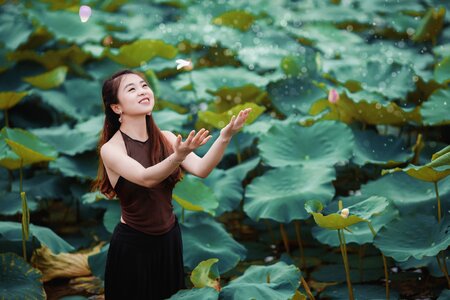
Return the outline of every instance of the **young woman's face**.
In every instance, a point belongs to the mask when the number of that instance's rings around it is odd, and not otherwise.
[[[121,82],[119,86],[118,94],[119,105],[123,113],[129,115],[137,115],[146,114],[152,111],[155,103],[153,91],[142,78],[135,74],[127,74],[123,76]]]

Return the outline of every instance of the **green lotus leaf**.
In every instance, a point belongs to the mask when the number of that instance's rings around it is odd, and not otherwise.
[[[20,169],[21,165],[21,158],[13,151],[11,149],[7,143],[4,137],[0,135],[0,166],[1,166],[10,170]]]
[[[53,253],[57,254],[61,252],[69,252],[74,250],[74,248],[64,240],[54,233],[51,229],[44,227],[38,226],[30,223],[29,228],[30,232],[28,241],[31,246],[31,239],[34,237],[41,243],[47,246]],[[15,242],[22,241],[22,224],[19,222],[14,222],[2,221],[0,224],[0,241],[4,242],[6,241],[11,242]],[[38,247],[35,242],[34,247]],[[29,247],[27,244],[27,248]]]
[[[5,126],[0,132],[1,136],[9,146],[23,161],[23,165],[33,164],[34,163],[54,160],[57,156],[57,153],[54,148],[38,139],[35,135],[25,130],[21,129],[12,129]]]
[[[43,89],[51,89],[60,86],[65,80],[68,69],[69,68],[65,66],[61,66],[56,68],[52,70],[36,76],[28,77],[24,77],[23,80],[38,88]]]
[[[180,223],[183,239],[183,248],[184,266],[192,270],[202,261],[212,258],[218,258],[218,269],[221,274],[227,272],[236,266],[240,260],[244,260],[246,255],[247,250],[232,238],[230,234],[226,231],[223,225],[208,217],[204,217],[202,221],[194,223]]]
[[[445,276],[438,264],[437,261],[436,257],[430,257],[426,256],[419,260],[411,257],[407,260],[403,262],[397,262],[396,264],[399,268],[403,270],[423,268],[427,268],[431,276],[436,277],[443,277]],[[447,258],[446,261],[447,267],[450,267],[450,262]]]
[[[218,207],[219,203],[212,189],[207,186],[198,178],[194,176],[187,174],[183,179],[183,180],[176,185],[173,191],[173,199],[177,201],[182,207],[188,210],[199,211],[204,211],[214,216],[215,214],[215,209]]]
[[[448,82],[450,79],[450,56],[448,56],[438,63],[436,64],[434,72],[434,77],[436,81],[443,84]]]
[[[322,119],[328,120],[333,119],[339,119],[346,123],[357,121],[368,124],[377,124],[402,125],[408,123],[409,121],[413,122],[420,123],[421,119],[419,112],[420,106],[410,109],[402,108],[393,102],[386,101],[378,93],[371,93],[364,91],[353,93],[345,93],[341,94],[338,102],[334,104],[330,103],[327,99],[319,100],[311,106],[309,113],[314,115],[328,108],[332,111]]]
[[[369,130],[363,130],[353,129],[353,133],[355,137],[355,142],[353,162],[359,165],[364,165],[368,163],[377,164],[389,167],[396,166],[412,159],[415,154],[411,151],[406,151],[407,147],[402,140],[394,136],[380,135],[373,131]]]
[[[377,196],[373,196],[369,197],[361,195],[342,198],[344,207],[348,208],[350,213],[369,220],[374,231],[377,232],[384,226],[398,216],[398,211],[393,204],[386,205],[386,198]],[[368,243],[372,243],[374,236],[368,224],[364,223],[358,223],[348,227],[350,233],[345,232],[345,238],[347,243],[356,243],[362,245]],[[340,245],[338,237],[335,231],[319,227],[313,227],[312,230],[313,237],[320,242],[336,248]],[[325,208],[325,215],[328,212],[336,212],[339,210],[337,201],[333,201]],[[365,218],[364,211],[372,213],[376,213],[377,216]],[[364,204],[364,200],[368,200],[371,199],[372,208],[370,209]],[[379,212],[378,199],[380,200],[382,212]]]
[[[432,41],[436,41],[437,38],[443,26],[445,17],[445,13],[446,11],[444,7],[434,8],[435,7],[430,7],[427,12],[422,19],[412,38],[413,41],[417,42]]]
[[[185,300],[195,300],[199,299],[206,300],[218,300],[219,298],[219,294],[215,289],[208,287],[204,287],[206,288],[200,288],[184,289],[180,290],[175,294],[169,298],[167,299],[172,300],[176,300],[180,299]]]
[[[281,61],[281,67],[286,75],[293,77],[302,78],[310,76],[314,76],[317,72],[318,67],[315,59],[316,53],[310,48],[304,48],[306,49],[302,55],[294,55],[290,54],[284,57]]]
[[[21,257],[13,253],[0,253],[0,298],[5,299],[47,299],[47,297],[41,280],[42,274],[39,270],[34,268],[30,265]]]
[[[42,101],[54,108],[57,111],[65,114],[79,121],[85,121],[95,116],[103,115],[102,109],[101,88],[99,82],[91,80],[80,79],[76,79],[66,80],[63,85],[56,90],[42,91],[44,90],[35,91],[42,99]]]
[[[118,201],[112,201],[106,200],[103,202],[107,201],[106,210],[104,215],[103,216],[103,223],[105,227],[108,232],[113,233],[114,230],[116,226],[120,221],[121,213],[121,209],[120,202]]]
[[[443,125],[450,124],[450,89],[440,89],[433,92],[433,93],[426,102],[423,103],[420,111],[422,116],[424,125],[434,126],[439,125]]]
[[[246,161],[226,170],[223,170],[216,168],[202,181],[211,188],[219,201],[219,205],[216,209],[216,215],[219,216],[225,212],[234,210],[238,207],[243,197],[244,190],[242,184],[248,172],[256,167],[260,161],[260,157],[256,157],[247,161]]]
[[[222,25],[241,30],[242,31],[247,31],[250,27],[255,19],[253,15],[245,11],[236,10],[234,11],[228,11],[216,17],[212,21],[212,23],[218,25]]]
[[[432,155],[432,159],[431,159],[432,161],[440,157],[445,154],[449,153],[450,151],[450,145],[446,147],[437,152]]]
[[[109,243],[104,246],[101,249],[98,253],[91,255],[88,256],[88,261],[89,267],[93,275],[103,280],[104,280],[104,276],[107,257],[108,252],[109,248]]]
[[[385,287],[380,285],[358,284],[352,285],[354,298],[355,300],[378,299],[386,299],[386,291]],[[320,295],[326,298],[332,300],[349,299],[348,288],[346,284],[339,285],[327,287],[327,289]],[[399,294],[396,290],[390,288],[390,299],[400,299]]]
[[[78,123],[72,130],[66,123],[55,127],[41,128],[32,130],[33,135],[34,134],[47,143],[56,148],[59,153],[63,153],[71,156],[90,150],[95,150],[97,146],[99,137],[99,132],[102,127],[104,116],[97,116],[99,117],[94,117],[83,123]]]
[[[8,54],[8,59],[19,62],[22,61],[33,61],[37,62],[41,64],[50,70],[62,66],[80,65],[90,58],[90,56],[82,51],[79,46],[75,45],[69,46],[71,47],[54,50],[50,50],[43,52],[37,52],[33,50],[19,50]]]
[[[85,193],[81,198],[81,202],[84,204],[93,204],[100,201],[101,200],[108,200],[108,198],[103,194],[99,191],[97,191],[93,192]]]
[[[188,73],[183,73],[177,76],[177,79],[172,84],[176,89],[180,90],[184,88],[192,86],[191,79],[191,75],[194,88],[198,99],[212,100],[212,94],[222,88],[230,88],[241,87],[249,84],[253,84],[258,87],[263,88],[270,82],[266,77],[258,75],[255,73],[242,68],[236,68],[228,66],[224,67],[206,68],[191,71]]]
[[[65,177],[76,177],[82,181],[91,180],[96,178],[98,169],[98,157],[96,153],[90,152],[86,152],[72,157],[62,155],[49,164],[49,168],[59,170]]]
[[[6,4],[2,3],[0,10],[0,34],[2,42],[2,46],[9,50],[15,50],[20,45],[27,41],[29,37],[33,31],[33,26],[27,19],[24,13],[26,9],[24,5],[14,5],[11,3]]]
[[[310,127],[303,127],[293,124],[284,126],[280,125],[276,125],[272,126],[264,138],[259,141],[258,148],[264,161],[271,166],[278,167],[292,165],[309,165],[317,167],[333,167],[336,163],[345,161],[350,159],[352,149],[354,145],[354,138],[350,128],[344,123],[333,121],[324,121],[316,123]],[[299,139],[305,142],[299,143]]]
[[[449,299],[450,297],[450,290],[446,289],[443,289],[440,295],[437,299],[438,300],[442,300]]]
[[[320,214],[321,208],[321,202],[316,200],[310,200],[305,203],[305,209],[308,213],[312,214],[317,225],[323,228],[334,230],[343,229],[354,224],[362,222],[368,221],[356,215],[353,215],[351,210],[349,215],[346,219],[338,213],[332,213],[325,216],[321,213]]]
[[[271,219],[281,223],[289,223],[293,220],[307,219],[309,215],[304,207],[305,202],[312,199],[318,199],[324,203],[328,203],[334,195],[334,188],[332,181],[335,177],[335,169],[328,167],[317,167],[317,165],[301,165],[297,166],[288,166],[267,171],[261,176],[256,178],[246,187],[244,205],[244,210],[251,219],[257,221],[261,218],[266,219]]]
[[[228,285],[223,288],[220,295],[225,299],[291,299],[294,295],[299,285],[301,275],[301,271],[294,265],[288,265],[283,262],[278,262],[269,266],[263,266],[253,265],[248,268],[243,275],[230,281]]]
[[[420,181],[403,172],[388,174],[380,178],[361,185],[361,194],[367,197],[372,195],[377,196],[383,196],[392,201],[402,214],[410,214],[414,212],[419,212],[428,213],[432,215],[436,215],[436,208],[432,207],[436,205],[436,195],[433,185],[428,182]],[[446,206],[450,198],[450,177],[437,182],[442,204]]]
[[[300,112],[307,115],[311,107],[314,103],[320,99],[325,99],[327,96],[325,92],[310,81],[306,79],[289,78],[289,79],[281,80],[271,83],[267,86],[267,90],[272,100],[272,104],[281,112],[288,117],[293,113]]]
[[[422,166],[418,166],[410,164],[405,168],[397,168],[386,170],[382,170],[382,175],[387,173],[400,172],[404,172],[413,177],[417,179],[429,182],[437,182],[450,175],[450,152],[449,152],[437,158],[431,162],[427,164]]]
[[[219,288],[220,282],[219,283],[220,277],[219,272],[218,272],[216,263],[218,262],[218,258],[212,258],[207,260],[206,260],[199,263],[192,272],[190,276],[190,279],[193,284],[195,288],[201,288],[206,287]]]
[[[251,103],[243,103],[245,104],[235,106],[231,109],[225,112],[220,113],[210,112],[212,111],[199,112],[198,115],[199,119],[213,126],[218,129],[221,129],[227,125],[230,121],[232,116],[234,115],[237,117],[240,111],[249,108],[253,108],[249,115],[245,123],[246,124],[250,124],[254,122],[266,109],[265,107],[255,104]]]
[[[120,47],[117,53],[113,52],[107,52],[107,56],[117,63],[124,65],[128,67],[137,67],[146,62],[152,59],[157,56],[167,59],[173,59],[177,54],[178,50],[173,46],[166,43],[162,40],[141,39],[134,42],[128,45],[124,45]]]
[[[9,215],[14,215],[22,212],[22,204],[20,200],[20,193],[16,192],[5,192],[0,195],[0,215],[6,216]],[[35,200],[27,198],[27,202],[28,208],[31,212],[35,210],[39,207]]]
[[[450,244],[450,236],[447,231],[450,225],[448,218],[443,218],[439,224],[434,216],[426,215],[416,214],[414,215],[406,215],[388,224],[379,231],[374,240],[374,246],[378,248],[387,256],[391,257],[397,261],[402,262],[412,257],[417,259],[421,259],[426,256],[435,256],[441,251],[446,249]]]
[[[26,96],[29,95],[27,91],[23,92],[0,92],[0,109],[3,110],[9,109],[13,107],[19,102]]]
[[[354,23],[361,24],[370,23],[371,19],[369,14],[365,14],[351,8],[351,6],[337,5],[329,5],[329,3],[324,1],[320,3],[311,3],[306,2],[296,5],[296,9],[298,12],[295,16],[297,20],[302,20],[302,23],[314,23],[312,22],[320,23],[324,22],[339,23]]]
[[[54,35],[56,39],[66,41],[70,43],[82,44],[86,42],[97,42],[103,39],[106,33],[103,27],[97,24],[97,19],[96,12],[94,11],[88,22],[82,23],[77,12],[71,12],[63,10],[53,11],[48,9],[45,5],[38,3],[33,3],[33,10],[27,10],[30,18],[47,29],[48,31]]]
[[[437,45],[433,48],[433,53],[437,56],[441,58],[449,57],[450,55],[450,43],[445,43],[447,44]]]

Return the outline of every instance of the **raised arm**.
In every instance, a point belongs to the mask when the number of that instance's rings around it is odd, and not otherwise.
[[[187,155],[200,146],[205,144],[210,138],[200,131],[194,136],[195,131],[192,131],[183,143],[180,135],[176,136],[173,144],[174,152],[161,162],[147,168],[143,167],[140,163],[127,155],[117,145],[111,144],[106,144],[101,147],[100,152],[105,167],[128,180],[142,186],[148,187],[152,187],[157,185],[174,172],[176,168],[180,165]]]

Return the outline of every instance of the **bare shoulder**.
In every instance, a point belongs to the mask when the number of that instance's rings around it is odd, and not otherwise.
[[[111,139],[101,146],[100,151],[100,156],[101,154],[103,160],[108,160],[108,156],[109,157],[118,151],[120,151],[126,153],[126,149],[123,140],[119,135],[118,133],[115,133]]]

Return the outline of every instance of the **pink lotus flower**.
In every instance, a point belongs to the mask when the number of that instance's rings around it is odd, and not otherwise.
[[[177,70],[181,69],[185,69],[185,70],[189,71],[193,69],[193,65],[191,61],[192,60],[188,60],[178,59],[176,60],[177,66]]]
[[[339,94],[338,93],[335,89],[331,89],[329,92],[328,97],[328,101],[333,104],[338,102],[339,98]]]
[[[89,6],[83,5],[82,5],[79,10],[79,15],[82,23],[89,21],[88,20],[91,15],[91,8]]]

